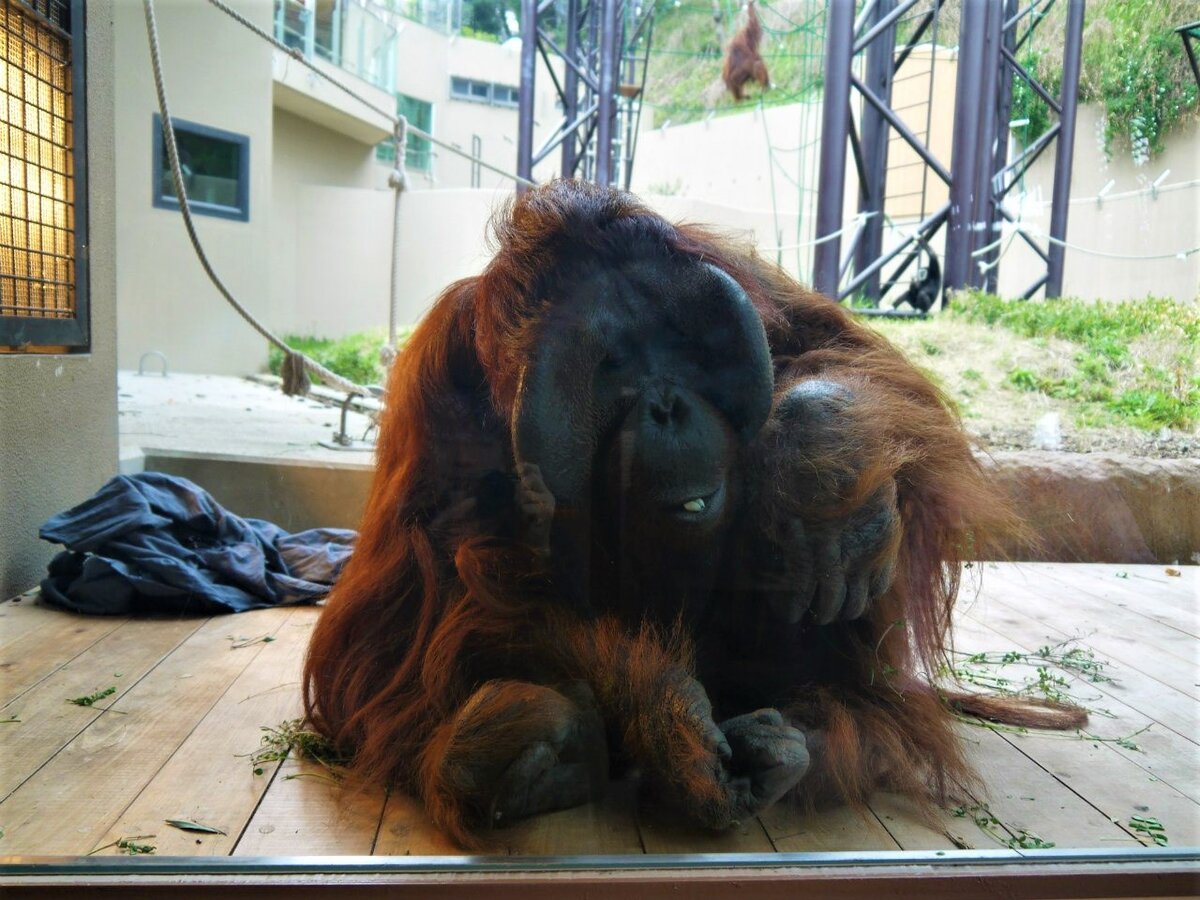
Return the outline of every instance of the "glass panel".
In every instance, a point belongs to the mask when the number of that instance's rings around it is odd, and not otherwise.
[[[239,185],[242,157],[246,147],[242,143],[194,131],[185,124],[175,122],[175,129],[178,152],[189,200],[196,203],[237,209],[241,208]],[[160,175],[160,197],[174,201],[175,193],[165,142],[161,148],[162,169]]]

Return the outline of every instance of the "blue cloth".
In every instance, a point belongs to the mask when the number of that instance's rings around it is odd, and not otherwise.
[[[51,561],[41,588],[45,601],[76,612],[98,614],[157,612],[224,613],[288,604],[314,603],[326,595],[352,550],[356,532],[343,529],[314,529],[292,534],[267,521],[237,517],[220,506],[207,492],[184,478],[153,472],[112,478],[89,500],[48,520],[39,531],[41,539],[68,547]]]

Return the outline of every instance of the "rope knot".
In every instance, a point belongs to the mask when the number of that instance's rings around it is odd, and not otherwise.
[[[304,355],[298,351],[289,349],[286,354],[281,370],[283,380],[282,391],[289,396],[307,396],[311,383],[306,370]]]

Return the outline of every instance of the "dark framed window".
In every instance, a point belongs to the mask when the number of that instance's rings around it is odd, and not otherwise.
[[[411,125],[427,133],[433,133],[433,103],[397,93],[397,114],[405,117]],[[428,139],[410,133],[407,138],[405,161],[406,168],[424,172],[430,171],[432,164],[432,146]],[[393,142],[389,139],[376,146],[376,158],[384,162],[393,162],[395,157]]]
[[[452,76],[450,94],[452,99],[465,100],[499,106],[516,107],[519,102],[519,93],[516,87]]]
[[[194,213],[242,221],[249,220],[249,169],[250,141],[248,136],[234,133],[172,117],[172,121],[190,207]],[[155,207],[175,210],[179,208],[165,145],[161,116],[153,114],[153,203]]]
[[[6,112],[0,123],[0,351],[51,347],[75,350],[88,350],[90,337],[87,266],[86,147],[84,0],[0,0],[0,108]]]

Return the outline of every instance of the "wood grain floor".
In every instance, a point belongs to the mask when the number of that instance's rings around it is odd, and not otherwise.
[[[343,791],[310,762],[289,759],[255,768],[249,757],[258,748],[263,729],[299,715],[299,668],[318,609],[269,610],[209,619],[165,620],[78,617],[43,607],[30,595],[0,605],[0,856],[123,853],[113,842],[132,838],[161,855],[452,855],[458,851],[429,825],[419,805],[404,796]],[[705,853],[987,848],[1042,841],[1064,848],[1134,849],[1154,843],[1135,824],[1157,819],[1172,847],[1200,847],[1200,589],[1196,566],[1171,574],[1162,566],[988,564],[970,571],[957,619],[957,648],[963,652],[1029,652],[1065,641],[1094,652],[1112,681],[1074,683],[1071,690],[1096,710],[1086,735],[1024,735],[962,725],[966,744],[988,787],[986,830],[974,821],[986,812],[981,802],[943,811],[935,822],[921,821],[901,798],[880,794],[865,816],[842,808],[804,816],[781,805],[721,836],[696,833],[639,801],[633,782],[615,783],[604,802],[534,819],[496,835],[503,848],[513,855]],[[188,819],[221,829],[222,834],[197,834],[167,826],[166,819]],[[116,691],[88,708],[64,701],[111,687]],[[1009,666],[1000,677],[1037,676],[1035,666]]]

